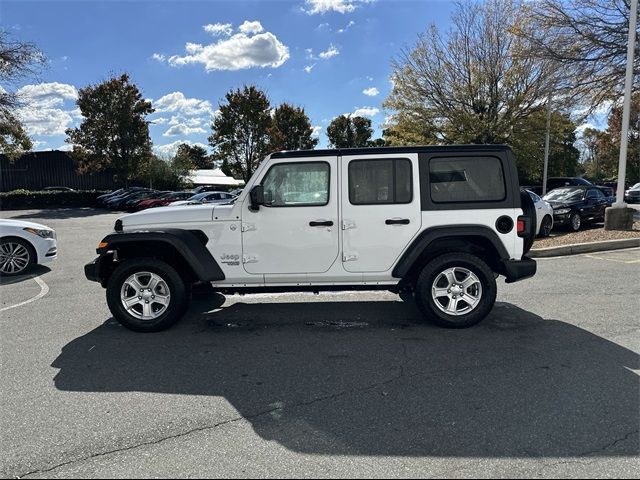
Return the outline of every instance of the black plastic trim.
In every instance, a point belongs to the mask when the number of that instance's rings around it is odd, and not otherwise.
[[[97,253],[102,255],[109,251],[117,250],[119,246],[135,243],[142,244],[148,242],[162,242],[174,247],[180,255],[192,269],[200,281],[220,281],[225,279],[225,275],[218,264],[202,241],[202,236],[187,230],[177,229],[167,229],[163,230],[147,230],[110,234],[101,241],[107,243],[106,247],[97,249]],[[153,251],[149,251],[149,255],[153,255]]]
[[[270,159],[293,158],[302,158],[307,157],[359,155],[377,155],[421,153],[434,153],[457,152],[465,153],[470,152],[492,152],[509,151],[512,149],[507,145],[501,144],[491,145],[473,144],[475,145],[453,145],[439,146],[435,145],[425,146],[380,147],[360,148],[332,149],[308,150],[285,151],[272,153]]]
[[[505,271],[506,283],[511,283],[534,276],[537,270],[537,263],[533,260],[527,257],[523,257],[522,260],[504,260],[503,263]]]
[[[501,240],[495,232],[488,227],[476,225],[466,225],[468,226],[444,227],[434,227],[424,230],[412,243],[402,256],[396,265],[392,273],[393,277],[398,278],[404,278],[410,271],[416,261],[418,261],[423,252],[428,249],[431,243],[441,238],[452,237],[460,238],[463,237],[479,236],[489,240],[496,249],[500,256],[499,260],[503,261],[509,259],[509,255]]]

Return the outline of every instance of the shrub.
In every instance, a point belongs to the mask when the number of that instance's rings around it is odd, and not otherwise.
[[[40,208],[79,207],[92,207],[97,205],[96,200],[97,197],[108,192],[95,190],[87,191],[32,191],[21,189],[8,192],[0,192],[0,210]]]

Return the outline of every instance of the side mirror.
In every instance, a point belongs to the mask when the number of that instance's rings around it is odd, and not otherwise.
[[[264,187],[261,185],[256,185],[251,189],[250,194],[251,205],[251,209],[255,211],[259,210],[260,205],[265,205],[264,192]]]

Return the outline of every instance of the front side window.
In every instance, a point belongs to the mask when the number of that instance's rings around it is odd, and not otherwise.
[[[322,206],[327,204],[329,199],[330,165],[325,162],[302,162],[300,163],[288,163],[276,164],[269,169],[262,182],[266,206],[277,207],[300,206]]]
[[[432,201],[436,203],[482,202],[503,201],[506,197],[506,190],[503,169],[500,160],[496,157],[444,157],[430,159],[429,172],[430,192]]]
[[[349,163],[349,198],[352,205],[390,204],[401,204],[410,203],[413,197],[412,186],[412,165],[409,159],[373,159],[371,160],[354,160]]]

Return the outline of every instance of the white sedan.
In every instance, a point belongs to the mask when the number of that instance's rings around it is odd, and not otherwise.
[[[527,191],[534,203],[536,215],[536,234],[542,237],[548,237],[553,227],[553,209],[551,205],[533,192],[528,190]]]
[[[0,219],[0,276],[13,276],[25,273],[34,265],[47,263],[55,259],[57,255],[57,243],[55,231],[47,226],[31,222],[6,219]]]

